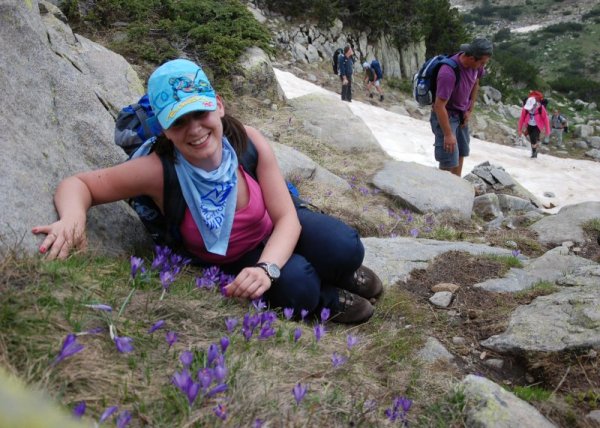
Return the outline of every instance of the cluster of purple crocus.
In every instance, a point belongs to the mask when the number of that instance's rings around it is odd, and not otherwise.
[[[227,391],[228,387],[226,381],[228,370],[225,363],[225,354],[229,344],[229,338],[223,337],[218,345],[213,343],[208,348],[206,355],[206,365],[196,370],[192,368],[194,361],[194,354],[190,351],[184,351],[180,356],[180,362],[182,363],[183,369],[179,372],[175,372],[172,378],[172,382],[187,398],[189,406],[191,407],[199,394],[205,397],[212,397],[220,393]],[[224,420],[226,419],[225,407],[220,405],[213,409],[218,417]],[[191,376],[193,372],[197,373],[195,377]]]
[[[228,390],[227,380],[228,370],[225,363],[225,355],[230,343],[229,337],[225,336],[220,339],[219,344],[211,344],[206,353],[206,358],[195,358],[194,352],[187,350],[181,353],[180,360],[183,369],[174,373],[172,377],[172,384],[186,396],[190,409],[199,395],[208,398],[213,397]],[[274,311],[269,310],[262,299],[252,301],[253,310],[243,316],[240,332],[247,342],[254,336],[259,340],[265,340],[277,334],[274,324],[278,317]],[[169,248],[157,246],[155,259],[152,264],[152,270],[158,270],[164,293],[189,261],[173,253]],[[223,287],[232,281],[233,277],[225,274],[215,266],[204,270],[202,277],[196,278],[198,288],[212,289],[219,285],[223,294]],[[76,334],[69,334],[65,339],[59,354],[52,363],[53,366],[84,349],[83,345],[77,342],[77,335],[99,333],[105,329],[96,329]],[[412,404],[412,400],[399,396],[385,412],[385,416],[393,422],[399,419],[403,425],[407,424],[406,415]],[[110,317],[109,331],[118,351],[124,353],[133,352],[133,339],[118,335]],[[320,315],[320,322],[314,326],[314,337],[317,344],[326,334],[325,325],[331,314],[329,308],[322,308]],[[148,273],[143,266],[143,259],[131,256],[131,277],[134,281],[137,275]],[[291,391],[298,406],[308,393],[308,386],[298,382]],[[116,427],[126,427],[131,421],[131,411],[125,410],[115,417]],[[336,369],[348,362],[348,357],[335,351],[331,357],[332,367]],[[223,401],[212,408],[214,415],[223,421],[227,419],[227,411]],[[118,412],[118,406],[111,406],[104,411],[97,424],[105,423]],[[108,314],[112,314],[112,307],[99,303],[84,305],[90,308]],[[86,410],[86,402],[79,402],[72,411],[76,417],[82,417]],[[234,318],[225,318],[227,332],[232,333],[240,321]],[[148,329],[148,335],[167,326],[165,320],[158,320]],[[165,336],[169,349],[178,340],[176,332],[168,331]],[[347,338],[347,348],[349,352],[358,342],[357,337],[350,334]],[[294,317],[294,309],[284,308],[283,315],[288,321]],[[293,333],[293,339],[296,343],[302,335],[302,328],[296,328]],[[206,361],[203,367],[193,368],[194,362]],[[308,314],[308,310],[301,310],[300,317],[303,321]],[[254,426],[262,426],[264,420],[256,419]]]
[[[129,425],[131,421],[132,415],[129,410],[125,410],[117,415],[116,419],[115,424],[117,428],[124,428]],[[105,409],[98,421],[97,425],[100,425],[105,422],[112,418],[118,411],[118,406],[111,406]],[[82,402],[77,403],[73,409],[73,414],[76,419],[80,419],[85,414],[86,410],[86,405],[85,401],[80,401]]]
[[[197,288],[202,289],[212,290],[213,288],[218,287],[222,295],[225,295],[225,286],[232,282],[236,278],[223,272],[216,266],[211,266],[203,270],[202,276],[196,277],[195,281]]]
[[[392,422],[400,421],[403,427],[408,425],[407,415],[412,405],[412,401],[408,398],[401,396],[393,399],[391,407],[386,409],[384,413],[387,418]]]

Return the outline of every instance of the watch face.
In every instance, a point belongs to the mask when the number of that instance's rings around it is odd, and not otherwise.
[[[279,267],[275,264],[270,263],[268,264],[267,265],[267,271],[269,276],[273,279],[278,279],[280,275],[280,271]]]

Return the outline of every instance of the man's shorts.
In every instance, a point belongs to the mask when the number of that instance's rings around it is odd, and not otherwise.
[[[445,151],[443,146],[444,140],[444,135],[436,115],[432,110],[430,119],[431,129],[435,136],[435,158],[441,168],[453,168],[459,165],[459,157],[468,157],[470,148],[469,145],[470,140],[468,124],[461,128],[459,114],[449,113],[449,119],[451,128],[453,133],[456,137],[457,143],[457,147],[452,153]]]

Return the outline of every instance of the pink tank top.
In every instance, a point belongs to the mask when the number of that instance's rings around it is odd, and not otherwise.
[[[272,233],[273,225],[267,211],[259,184],[239,166],[239,168],[247,184],[249,195],[249,200],[246,206],[236,210],[232,227],[227,253],[223,256],[211,253],[206,250],[202,237],[193,219],[190,211],[187,207],[180,228],[184,245],[187,250],[205,262],[209,263],[222,264],[232,262],[238,259],[244,254],[255,247]]]

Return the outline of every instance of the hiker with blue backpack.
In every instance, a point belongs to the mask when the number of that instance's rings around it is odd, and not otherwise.
[[[61,181],[54,198],[59,220],[49,225],[33,227],[33,233],[47,234],[39,249],[49,259],[64,259],[76,248],[84,247],[87,212],[91,206],[144,196],[157,208],[156,215],[164,216],[165,234],[199,266],[217,265],[225,272],[236,276],[225,288],[227,296],[251,299],[262,297],[273,307],[292,308],[297,317],[303,309],[315,314],[326,306],[334,314],[332,321],[347,323],[365,322],[373,314],[374,308],[369,300],[377,297],[383,290],[381,281],[373,271],[363,266],[364,248],[357,232],[339,220],[311,210],[291,197],[270,145],[259,131],[242,123],[227,114],[221,97],[216,94],[202,69],[191,61],[179,59],[167,62],[154,71],[148,80],[148,96],[152,109],[162,129],[160,136],[148,140],[135,151],[130,160],[112,167],[78,174]]]
[[[430,119],[431,129],[435,136],[435,158],[440,168],[461,177],[464,158],[468,156],[470,151],[470,137],[468,123],[474,107],[479,88],[479,82],[485,72],[484,67],[492,56],[493,46],[489,40],[481,38],[476,38],[469,44],[462,44],[459,53],[443,58],[435,57],[435,65],[429,60],[418,74],[422,76],[427,74],[430,70],[431,82],[425,82],[415,75],[415,96],[419,102],[427,102],[433,103]],[[423,94],[419,91],[424,88]]]
[[[363,69],[365,72],[365,77],[364,81],[367,86],[366,87],[367,94],[369,98],[373,98],[373,93],[371,92],[371,88],[374,87],[380,96],[379,100],[382,101],[384,100],[383,90],[381,86],[381,81],[383,77],[383,72],[380,64],[375,58],[372,62],[363,62]]]

